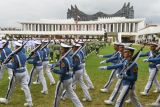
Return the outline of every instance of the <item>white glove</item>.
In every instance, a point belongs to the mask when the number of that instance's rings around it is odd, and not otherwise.
[[[118,78],[122,79],[123,77],[123,75],[117,74],[116,73],[117,78]]]
[[[104,60],[99,63],[102,64],[106,63],[106,60]]]
[[[101,66],[100,65],[99,70],[106,70],[107,68],[107,66]]]
[[[48,64],[48,65],[51,69],[54,65],[55,64]]]
[[[98,55],[99,58],[103,58],[103,55]]]
[[[148,62],[148,59],[144,59],[143,62]]]

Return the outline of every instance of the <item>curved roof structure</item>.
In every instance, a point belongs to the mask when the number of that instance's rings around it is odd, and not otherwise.
[[[71,9],[68,9],[67,16],[68,19],[73,18],[76,20],[84,21],[95,20],[99,18],[99,17],[103,18],[101,17],[123,17],[131,19],[135,18],[134,17],[134,10],[132,5],[131,7],[129,2],[128,4],[125,3],[121,9],[113,14],[106,14],[102,12],[98,12],[92,15],[89,15],[79,10],[75,4],[75,6],[74,8],[71,4]]]

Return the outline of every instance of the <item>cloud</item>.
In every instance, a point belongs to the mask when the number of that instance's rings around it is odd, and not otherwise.
[[[74,5],[76,4],[80,10],[81,10],[88,14],[93,14],[99,11],[101,11],[108,14],[112,14],[119,10],[123,5],[125,2],[129,2],[131,1],[131,5],[133,5],[135,10],[135,17],[142,18],[146,18],[147,22],[158,23],[160,23],[160,1],[158,0],[154,0],[154,2],[150,0],[104,0],[1,0],[0,7],[0,25],[1,27],[6,26],[16,26],[18,25],[17,22],[22,21],[29,20],[48,19],[62,19],[66,18],[67,13],[67,9],[70,8],[71,4]]]

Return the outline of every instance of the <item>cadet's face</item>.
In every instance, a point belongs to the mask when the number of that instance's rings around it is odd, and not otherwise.
[[[74,53],[77,49],[77,47],[74,46],[73,49]]]
[[[124,51],[124,46],[119,46],[119,51],[122,52]]]
[[[152,45],[150,46],[150,50],[152,50],[152,51],[156,49],[156,46]]]
[[[60,48],[61,55],[62,54],[66,53],[65,52],[65,49],[64,48]]]
[[[19,47],[20,46],[16,46],[15,49],[18,49]]]
[[[123,56],[125,57],[123,58],[128,58],[130,56],[130,52],[125,50],[123,54],[125,54]]]
[[[116,45],[114,45],[114,49],[117,50],[118,48],[118,46]]]

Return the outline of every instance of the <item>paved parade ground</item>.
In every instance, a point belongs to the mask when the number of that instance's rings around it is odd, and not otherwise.
[[[85,107],[113,107],[104,104],[104,101],[106,98],[107,100],[110,95],[112,91],[115,84],[112,84],[112,86],[109,91],[108,93],[101,93],[100,90],[103,86],[107,80],[109,76],[111,71],[107,70],[108,71],[99,71],[98,68],[100,66],[99,62],[104,59],[102,59],[98,58],[95,53],[96,52],[92,52],[87,58],[86,61],[86,68],[89,75],[94,84],[95,88],[94,90],[89,90],[92,98],[92,102],[82,102],[84,106]],[[140,92],[143,91],[145,86],[147,82],[148,76],[148,63],[144,63],[142,60],[142,58],[141,57],[138,61],[139,68],[138,72],[139,72],[138,80],[136,83],[136,91],[141,103],[145,106],[145,104],[151,103],[155,101],[159,95],[152,92],[155,90],[155,86],[154,85],[150,91],[149,96],[140,96]],[[45,95],[41,94],[41,85],[34,85],[32,84],[31,88],[31,92],[33,100],[34,107],[52,107],[53,105],[54,96],[55,90],[56,85],[51,86],[50,87],[48,78],[46,78],[49,90],[48,95]],[[25,102],[23,91],[19,88],[21,86],[16,86],[18,87],[14,90],[17,92],[14,92],[10,103],[7,105],[0,104],[0,107],[22,107]],[[5,96],[8,84],[8,76],[6,72],[4,76],[2,81],[0,81],[0,97],[4,97]],[[112,46],[108,46],[100,50],[100,54],[106,54],[113,53],[113,48]],[[61,101],[60,107],[74,107],[70,100],[65,100],[67,101]],[[83,96],[82,91],[77,85],[76,92],[80,100],[82,100]],[[53,75],[56,79],[56,83],[58,80],[58,76],[53,73]],[[132,107],[132,105],[126,104],[125,107]],[[29,65],[28,68],[29,72],[31,69],[31,65]],[[148,49],[148,47],[146,47],[146,49],[142,52],[146,52]],[[136,46],[137,50],[141,47],[140,46]],[[113,82],[115,83],[117,81]]]

